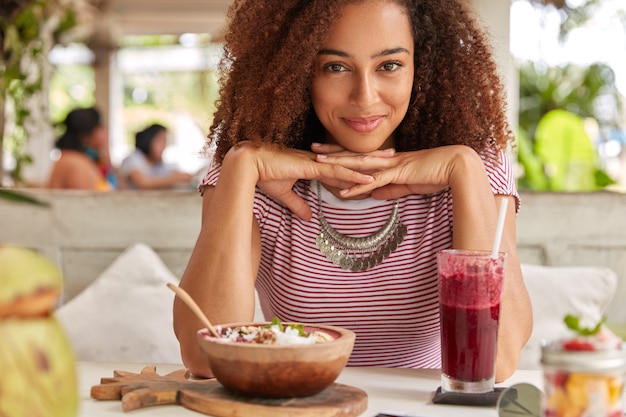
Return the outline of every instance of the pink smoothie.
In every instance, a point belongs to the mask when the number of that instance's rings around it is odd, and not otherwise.
[[[481,381],[493,377],[495,365],[495,356],[499,311],[499,304],[486,308],[469,308],[441,305],[442,329],[442,369],[444,374],[455,379],[465,381]],[[456,332],[457,325],[464,331]]]
[[[448,267],[444,264],[439,268],[440,285],[441,342],[442,346],[442,371],[444,375],[455,380],[471,382],[487,380],[494,377],[496,347],[499,315],[501,286],[503,273],[502,265],[490,264],[492,260],[486,259],[486,266],[478,268],[464,266],[460,268],[456,265]]]

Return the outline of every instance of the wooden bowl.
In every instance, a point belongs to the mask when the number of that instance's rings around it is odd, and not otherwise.
[[[252,396],[275,398],[302,397],[317,394],[332,384],[344,368],[352,351],[356,335],[352,331],[339,327],[315,324],[303,326],[305,332],[322,331],[332,336],[333,340],[327,342],[304,345],[268,345],[227,341],[211,336],[206,328],[198,331],[197,336],[201,348],[205,354],[209,365],[217,380],[229,390]],[[263,326],[270,323],[233,323],[220,325],[222,329],[246,325],[253,326]],[[290,326],[295,323],[283,323]]]

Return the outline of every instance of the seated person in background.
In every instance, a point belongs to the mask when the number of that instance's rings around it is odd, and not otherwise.
[[[137,133],[135,137],[135,142],[136,149],[128,156],[123,161],[120,169],[121,175],[128,189],[165,189],[188,185],[193,177],[192,175],[187,173],[178,171],[173,169],[163,162],[162,157],[163,152],[166,146],[167,132],[167,128],[159,124],[153,124],[145,129]]]
[[[71,111],[64,120],[65,132],[56,142],[55,147],[60,150],[60,154],[52,169],[47,188],[62,189],[74,189],[104,191],[110,191],[117,188],[117,181],[109,157],[109,146],[107,128],[103,125],[99,112],[93,108],[78,108]]]

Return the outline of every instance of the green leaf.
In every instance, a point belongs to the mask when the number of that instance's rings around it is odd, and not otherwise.
[[[606,317],[603,317],[599,323],[597,323],[595,327],[591,328],[581,327],[580,325],[580,321],[579,317],[569,314],[564,318],[565,325],[570,329],[574,331],[578,334],[582,336],[591,336],[597,334],[606,320]]]
[[[270,324],[266,326],[266,328],[270,328],[274,325],[276,325],[278,326],[280,331],[283,332],[284,332],[284,327],[282,323],[278,317],[274,316]]]
[[[48,207],[51,205],[48,203],[32,197],[26,194],[11,190],[7,189],[0,189],[0,199],[3,199],[19,203],[24,203],[31,204],[43,207]]]
[[[271,323],[265,326],[266,328],[270,328],[274,325],[278,326],[280,331],[283,332],[285,331],[285,327],[281,321],[278,317],[274,316],[274,317],[271,322]],[[303,323],[298,325],[290,325],[287,327],[298,330],[299,337],[300,336],[301,336],[305,337],[309,335],[308,333],[304,331],[304,327]]]

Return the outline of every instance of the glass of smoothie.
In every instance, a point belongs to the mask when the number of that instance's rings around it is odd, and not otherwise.
[[[442,392],[484,393],[494,391],[496,347],[502,285],[504,274],[504,263],[506,255],[502,252],[495,255],[488,251],[444,250],[437,253],[439,284],[440,319],[442,362]]]

